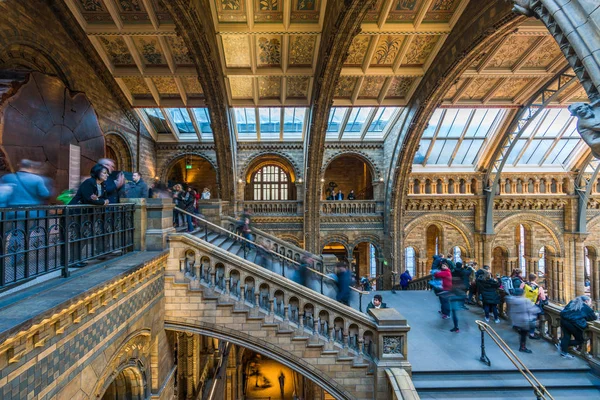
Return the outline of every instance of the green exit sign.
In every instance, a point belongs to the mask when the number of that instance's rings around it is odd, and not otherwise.
[[[186,165],[185,168],[188,169],[192,169],[192,165]]]

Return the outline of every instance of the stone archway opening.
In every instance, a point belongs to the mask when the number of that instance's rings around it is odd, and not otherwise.
[[[326,268],[329,272],[333,272],[335,265],[338,261],[348,261],[348,253],[346,248],[343,243],[335,242],[330,242],[323,246],[321,253],[323,257],[323,261]]]
[[[351,270],[356,276],[360,283],[363,284],[363,278],[366,278],[370,283],[370,285],[374,285],[373,290],[375,290],[375,286],[380,289],[380,280],[377,279],[383,274],[382,267],[378,261],[381,256],[376,246],[367,241],[364,241],[359,243],[353,248]]]
[[[200,193],[207,187],[211,193],[211,198],[217,197],[217,172],[211,163],[204,158],[198,155],[186,154],[175,160],[167,171],[166,176],[169,188],[178,183],[186,186],[190,186]]]
[[[145,398],[145,387],[142,375],[138,369],[134,367],[127,367],[119,372],[108,386],[101,399],[104,400],[141,400]]]
[[[106,145],[106,149],[105,153],[107,158],[114,160],[116,165],[116,169],[122,171],[133,171],[134,168],[130,149],[127,143],[123,138],[116,134],[105,134]]]
[[[374,174],[370,165],[361,157],[357,155],[341,155],[333,160],[327,167],[324,174],[324,188],[322,192],[322,199],[337,200],[335,196],[341,189],[343,196],[343,200],[348,199],[348,195],[353,191],[355,199],[360,200],[372,200],[374,196],[373,184]]]
[[[510,276],[511,270],[510,272],[510,267],[508,263],[508,251],[504,248],[499,246],[494,248],[492,252],[491,273],[494,274],[500,273],[502,275],[506,276]]]

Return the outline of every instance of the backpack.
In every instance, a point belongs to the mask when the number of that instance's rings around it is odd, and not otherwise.
[[[506,276],[503,276],[501,279],[501,283],[504,290],[508,295],[513,295],[514,291],[513,282],[511,278]]]
[[[524,296],[528,299],[533,303],[535,304],[537,302],[539,293],[539,286],[534,283],[532,283],[527,282],[524,286]]]

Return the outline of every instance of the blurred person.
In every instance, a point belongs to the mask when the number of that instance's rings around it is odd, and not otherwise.
[[[334,194],[334,190],[328,190],[328,197],[327,195],[326,200],[335,200]]]
[[[347,197],[347,200],[354,200],[356,199],[355,195],[354,190],[350,190],[350,191]]]
[[[169,193],[168,188],[165,184],[159,181],[155,181],[152,185],[152,198],[171,198],[171,194]]]
[[[409,282],[412,281],[412,278],[407,268],[400,276],[400,285],[402,289],[403,290],[407,290],[409,285]]]
[[[446,257],[446,260],[449,268],[452,273],[456,267],[455,263],[453,260],[453,256],[450,254],[449,253]]]
[[[69,204],[70,205],[84,204],[93,205],[108,205],[109,201],[107,197],[106,182],[109,176],[108,169],[103,165],[97,164],[90,170],[90,177],[81,183],[75,195]]]
[[[475,273],[475,279],[476,281],[482,278],[486,272],[490,273],[490,268],[488,265],[484,265],[481,269],[478,269]]]
[[[191,232],[194,230],[193,217],[189,214],[194,214],[195,210],[195,201],[196,201],[195,197],[194,192],[189,185],[186,191],[180,193],[181,199],[181,206],[187,213],[183,214],[184,217],[187,224],[187,232]]]
[[[13,191],[14,185],[10,184],[6,184],[2,183],[1,185],[0,183],[0,208],[8,207],[7,206],[7,204],[11,196]]]
[[[583,332],[588,326],[588,321],[593,321],[597,320],[597,316],[591,307],[593,302],[590,297],[586,295],[582,295],[577,297],[568,303],[566,307],[560,313],[561,330],[562,336],[560,342],[557,346],[563,358],[571,359],[574,357],[568,353],[568,347],[581,345],[584,343]],[[572,335],[575,340],[570,340]]]
[[[312,269],[314,264],[314,260],[305,254],[304,253],[301,257],[298,269],[297,282],[302,285],[306,286],[309,277],[310,269]]]
[[[500,323],[498,309],[498,305],[500,301],[500,296],[498,292],[500,285],[498,281],[492,278],[491,274],[487,271],[485,271],[481,279],[477,283],[478,293],[482,294],[481,295],[485,316],[485,321],[489,323],[491,311],[493,314],[495,323]]]
[[[211,194],[209,188],[205,187],[201,195],[201,199],[203,200],[207,200],[211,198]]]
[[[450,303],[449,303],[451,294],[450,292],[452,288],[452,276],[447,264],[444,259],[441,264],[441,269],[437,272],[434,273],[434,278],[442,280],[442,291],[438,294],[441,308],[440,312],[442,316],[442,319],[446,319],[450,318]]]
[[[467,308],[464,306],[465,296],[465,288],[463,282],[462,275],[462,271],[456,268],[452,274],[452,287],[449,293],[449,297],[448,299],[450,307],[451,314],[453,322],[453,328],[449,331],[455,333],[460,333],[458,323],[458,311],[462,308]]]
[[[539,286],[536,281],[538,276],[534,274],[529,274],[529,280],[523,284],[524,296],[530,300],[535,306],[539,308],[540,314],[544,314],[543,308],[543,304],[546,300],[546,295],[543,287]],[[535,333],[535,327],[532,327],[529,334],[529,338],[532,339],[537,340],[541,339],[541,336]]]
[[[387,304],[382,302],[382,295],[378,294],[375,294],[372,300],[367,306],[366,312],[368,313],[368,310],[373,308],[376,309],[382,309],[387,308]]]
[[[0,178],[0,184],[12,185],[12,192],[6,201],[7,207],[32,206],[46,204],[52,192],[47,188],[46,179],[38,174],[42,164],[38,162],[24,159],[19,163],[19,169],[16,173],[7,174]]]
[[[343,304],[349,305],[351,279],[351,275],[346,262],[344,261],[339,261],[336,265],[336,273],[337,277],[338,289],[337,300]]]
[[[508,296],[506,300],[509,306],[509,316],[515,329],[516,329],[520,336],[520,341],[519,352],[532,353],[532,351],[526,347],[527,338],[531,327],[535,325],[539,309],[532,304],[528,299],[523,296],[523,289],[514,289],[514,296]]]
[[[443,256],[437,255],[437,254],[432,256],[433,260],[431,267],[432,270],[439,270],[440,268],[441,262],[443,258]]]
[[[175,204],[175,207],[179,208],[183,208],[184,204],[183,196],[185,195],[183,192],[183,188],[181,184],[175,184],[172,189],[171,196]],[[184,219],[182,214],[179,210],[175,209],[173,211],[173,223],[174,227],[179,227],[180,223],[180,219]]]
[[[522,270],[518,268],[512,271],[511,276],[510,276],[512,281],[513,289],[521,289],[523,288],[524,280],[521,276],[522,272]]]
[[[127,184],[125,191],[127,198],[148,198],[149,190],[147,185],[142,178],[140,172],[134,172],[132,177],[132,181]]]
[[[124,186],[126,181],[123,171],[116,171],[116,165],[114,160],[107,158],[102,158],[97,162],[105,167],[106,167],[109,173],[109,176],[105,183],[106,191],[106,197],[111,204],[118,203],[120,196],[125,194],[121,190]]]

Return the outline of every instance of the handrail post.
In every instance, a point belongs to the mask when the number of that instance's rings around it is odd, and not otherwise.
[[[285,279],[286,276],[285,275],[285,259],[282,258],[281,260],[282,270],[282,275]]]
[[[395,288],[395,284],[396,272],[394,271],[392,271],[392,285],[391,292],[392,294],[396,294]]]
[[[64,226],[63,233],[64,234],[62,257],[63,268],[61,274],[63,278],[69,277],[69,268],[68,270],[69,262],[69,207],[65,205],[63,215]]]
[[[359,292],[359,311],[362,312],[362,299],[363,293],[361,292]]]
[[[491,366],[491,362],[487,356],[486,353],[485,348],[485,344],[484,340],[485,332],[484,328],[482,326],[478,325],[479,328],[481,333],[481,352],[480,361],[487,365],[488,367]]]
[[[208,238],[208,226],[205,222],[204,224],[204,240],[207,241],[208,241],[207,236]]]
[[[319,275],[320,277],[320,293],[323,294],[324,294],[323,291],[323,275]]]

